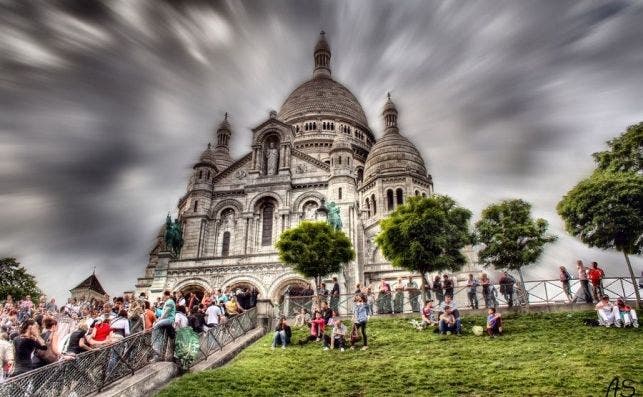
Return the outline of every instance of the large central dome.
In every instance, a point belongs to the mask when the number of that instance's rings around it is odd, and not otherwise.
[[[301,121],[305,118],[325,116],[332,119],[339,117],[359,125],[363,128],[368,129],[368,123],[363,109],[353,94],[344,86],[331,78],[330,60],[331,56],[330,48],[322,31],[314,52],[315,67],[312,79],[303,83],[290,94],[282,106],[278,116],[281,121],[291,124]]]
[[[365,114],[361,106],[355,97],[346,87],[330,78],[325,76],[314,78],[302,84],[291,93],[282,106],[278,118],[287,123],[291,123],[295,121],[299,118],[314,115],[331,116],[337,116],[344,117],[361,125],[366,128],[368,125]]]

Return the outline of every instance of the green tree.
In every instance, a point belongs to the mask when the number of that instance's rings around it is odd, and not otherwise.
[[[380,222],[381,230],[375,240],[385,258],[391,262],[393,266],[420,273],[422,277],[422,289],[426,284],[426,274],[431,272],[447,270],[456,271],[461,269],[466,263],[466,258],[460,250],[467,244],[471,242],[471,234],[469,230],[470,211],[457,205],[455,201],[447,196],[435,195],[429,198],[415,197],[410,197],[404,205],[398,206],[396,210]]]
[[[314,278],[317,288],[321,283],[321,279],[326,276],[340,271],[343,263],[346,263],[354,259],[355,255],[351,242],[341,230],[335,230],[326,222],[316,222],[304,221],[297,226],[283,232],[276,244],[280,259],[283,264],[293,267],[295,271],[308,278]]]
[[[640,296],[633,270],[628,255],[633,254],[640,254],[643,244],[643,174],[632,172],[595,171],[593,175],[581,181],[564,196],[557,206],[557,211],[564,221],[567,232],[576,237],[589,246],[604,249],[615,249],[623,253],[630,274],[637,300],[637,304],[640,308]]]
[[[597,164],[597,169],[601,171],[624,172],[634,172],[639,174],[643,172],[643,121],[637,124],[630,126],[618,137],[607,142],[609,150],[594,153],[593,156]]]
[[[531,204],[519,199],[512,199],[503,201],[489,206],[482,211],[481,219],[475,225],[477,242],[483,245],[482,249],[478,252],[479,261],[486,266],[492,265],[496,269],[514,270],[518,271],[522,285],[524,286],[524,280],[522,268],[536,262],[543,252],[545,244],[557,240],[556,236],[547,234],[547,222],[543,219],[531,219]]]
[[[25,270],[15,258],[8,257],[0,259],[0,300],[4,300],[8,295],[12,295],[16,299],[21,299],[28,295],[35,299],[39,296],[41,292],[38,287],[34,277]]]

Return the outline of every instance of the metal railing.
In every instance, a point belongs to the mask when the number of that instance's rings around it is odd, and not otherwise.
[[[127,337],[113,344],[79,354],[71,359],[56,362],[10,378],[0,385],[0,397],[30,397],[34,396],[51,397],[68,396],[79,397],[100,391],[110,384],[147,366],[152,358],[167,350],[174,351],[171,347],[172,340],[167,338],[165,333],[147,330]],[[233,317],[229,318],[227,322],[200,334],[199,339],[200,345],[197,357],[190,363],[190,367],[206,359],[257,326],[257,309],[253,308]]]
[[[230,318],[227,322],[203,332],[199,335],[200,345],[199,352],[195,360],[190,363],[189,368],[200,362],[205,360],[210,356],[222,350],[227,345],[233,342],[238,338],[244,335],[251,330],[257,328],[257,308],[252,308],[240,314]]]
[[[526,281],[524,287],[519,282],[514,285],[511,294],[500,293],[501,289],[499,284],[492,284],[487,288],[488,293],[484,295],[482,286],[477,287],[476,296],[479,308],[492,306],[497,307],[508,307],[510,296],[513,306],[538,305],[552,305],[573,303],[584,303],[580,280],[570,280],[571,300],[567,295],[560,280],[536,280]],[[373,314],[391,314],[419,312],[427,299],[433,299],[435,304],[443,300],[444,290],[397,289],[388,293],[380,292],[375,292],[367,302],[372,309]],[[285,296],[283,302],[275,307],[276,315],[284,315],[288,317],[293,317],[300,313],[301,308],[307,309],[309,313],[317,307],[316,296]],[[627,300],[635,300],[635,289],[639,285],[633,284],[629,277],[611,277],[603,279],[602,283],[604,292],[612,298],[621,297]],[[325,296],[320,296],[320,301],[326,301],[331,309],[337,311],[340,316],[352,314],[354,294],[342,294],[337,297]],[[454,300],[460,309],[471,308],[469,296],[469,288],[465,286],[458,286],[453,289]],[[591,282],[589,288],[592,292]]]
[[[9,397],[36,396],[48,397],[71,396],[78,397],[102,390],[106,386],[126,376],[134,374],[138,370],[148,365],[154,353],[152,345],[166,347],[168,340],[165,334],[160,332],[155,333],[153,340],[152,329],[126,337],[116,343],[76,355],[74,358],[56,362],[10,378],[0,385],[0,397]]]

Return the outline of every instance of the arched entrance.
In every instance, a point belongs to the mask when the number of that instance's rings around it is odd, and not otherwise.
[[[194,298],[192,301],[192,305],[198,305],[202,300],[204,296],[206,291],[202,286],[194,284],[190,284],[180,288],[180,292],[182,293],[186,300],[186,306],[190,306],[190,294],[194,294]]]
[[[310,285],[306,280],[298,279],[291,279],[282,283],[276,292],[277,296],[276,297],[280,307],[283,308],[283,314],[289,317],[296,315],[304,308],[310,312],[312,305],[312,299],[314,292],[310,287]],[[286,303],[286,295],[288,295],[288,300]]]
[[[259,294],[259,288],[254,284],[250,282],[246,281],[238,281],[230,284],[226,287],[237,297],[237,301],[242,308],[247,309],[252,308],[256,306],[257,298]]]

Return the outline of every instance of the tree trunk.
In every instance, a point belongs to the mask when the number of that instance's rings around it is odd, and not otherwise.
[[[625,250],[623,250],[623,254],[624,254],[628,269],[631,279],[635,293],[637,304],[637,309],[641,309],[641,302],[639,290],[633,270],[628,256]],[[626,296],[622,298],[626,299]]]
[[[526,305],[529,306],[529,299],[528,295],[524,281],[522,270],[521,266],[518,270],[521,284],[521,287],[524,292],[525,295]]]

